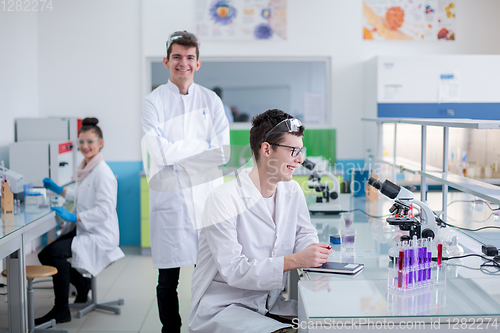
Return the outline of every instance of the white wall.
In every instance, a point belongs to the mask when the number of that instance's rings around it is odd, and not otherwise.
[[[363,62],[377,55],[457,54],[500,54],[500,48],[500,22],[496,17],[500,9],[500,0],[457,0],[457,40],[453,42],[419,42],[395,41],[379,42],[362,40],[362,0],[288,0],[288,40],[281,42],[256,41],[252,42],[210,42],[201,40],[201,59],[205,56],[327,56],[331,57],[331,90],[330,94],[332,127],[337,128],[337,159],[364,158],[363,134],[353,128],[362,128],[364,76]],[[165,52],[165,41],[171,31],[185,29],[189,31],[195,31],[193,0],[178,2],[155,0],[143,0],[144,56],[163,56]]]
[[[138,0],[66,0],[55,3],[53,12],[39,16],[39,66],[40,116],[50,116],[54,115],[83,117],[94,116],[99,119],[105,141],[103,152],[107,161],[136,161],[141,159],[140,150],[140,140],[142,133],[140,125],[141,85],[141,47],[140,4]]]
[[[1,78],[0,114],[7,124],[0,134],[0,146],[8,144],[13,138],[13,110],[18,116],[53,115],[78,116],[95,115],[101,120],[106,141],[105,154],[107,160],[114,161],[140,160],[140,103],[146,90],[146,57],[162,57],[165,53],[165,40],[175,30],[195,31],[195,0],[66,0],[54,2],[54,11],[37,14],[20,13],[16,16],[6,16],[14,13],[0,12]],[[222,56],[331,57],[331,90],[330,94],[332,126],[338,129],[337,159],[364,158],[363,134],[353,129],[362,128],[364,67],[363,62],[377,55],[457,54],[500,54],[500,22],[497,17],[500,10],[500,0],[457,0],[457,40],[453,42],[411,42],[401,41],[379,42],[362,40],[362,0],[288,0],[288,40],[281,42],[202,42],[201,56],[218,57]]]
[[[38,86],[37,82],[38,66],[37,37],[37,14],[28,12],[12,12],[0,11],[0,126],[0,161],[4,159],[8,167],[8,145],[14,141],[14,118],[19,117],[38,117]]]

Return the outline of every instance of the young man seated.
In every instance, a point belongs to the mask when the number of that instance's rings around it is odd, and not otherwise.
[[[291,331],[292,319],[297,316],[297,301],[286,301],[281,294],[287,280],[287,272],[293,269],[319,266],[326,262],[331,251],[327,244],[318,244],[317,232],[311,223],[303,192],[298,183],[292,180],[295,168],[303,162],[303,145],[302,140],[304,128],[299,120],[280,110],[274,109],[253,117],[250,133],[250,145],[254,160],[254,167],[237,174],[237,179],[220,186],[214,190],[207,200],[203,215],[204,227],[200,234],[197,262],[192,281],[192,297],[189,324],[190,332],[262,332]]]

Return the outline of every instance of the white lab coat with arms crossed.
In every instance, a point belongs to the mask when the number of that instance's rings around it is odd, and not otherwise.
[[[261,195],[248,176],[250,170],[246,169],[238,175],[237,179],[218,187],[208,198],[203,216],[205,224],[212,224],[201,230],[197,263],[192,280],[192,291],[191,312],[189,318],[189,329],[191,333],[214,332],[272,332],[278,329],[291,326],[264,316],[268,311],[273,314],[285,316],[297,316],[297,301],[285,301],[280,294],[285,285],[287,273],[283,273],[284,263],[284,256],[297,252],[318,241],[317,233],[311,222],[304,195],[298,183],[294,181],[278,183],[276,195],[275,224]]]
[[[76,268],[84,269],[95,276],[110,264],[125,256],[119,247],[119,227],[116,209],[117,201],[117,181],[112,171],[105,161],[101,161],[82,181],[77,183],[75,191],[68,189],[65,196],[67,200],[75,202],[72,212],[78,214],[81,221],[74,223],[67,223],[62,230],[62,234],[70,233],[76,226],[76,235],[71,243],[72,257],[71,265]]]
[[[202,222],[201,216],[206,199],[213,188],[223,183],[222,172],[216,167],[226,163],[230,153],[222,150],[229,147],[229,125],[220,99],[214,92],[194,83],[189,87],[187,95],[181,95],[177,86],[169,81],[166,85],[161,85],[144,99],[142,114],[142,122],[144,133],[141,146],[150,188],[150,234],[153,263],[155,268],[167,268],[180,267],[195,264],[198,245],[198,230]],[[151,165],[147,164],[149,154]]]

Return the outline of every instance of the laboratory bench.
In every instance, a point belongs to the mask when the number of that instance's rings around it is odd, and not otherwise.
[[[2,212],[0,216],[0,258],[6,258],[7,274],[7,290],[9,299],[8,304],[9,332],[25,332],[27,328],[27,314],[25,260],[27,249],[31,248],[30,243],[49,231],[52,231],[64,221],[58,218],[48,205],[30,212],[25,211],[24,203],[21,203],[18,214],[6,214]],[[51,237],[55,239],[55,231],[50,233]]]
[[[323,332],[341,329],[369,330],[376,329],[444,329],[453,330],[459,328],[480,329],[488,331],[497,331],[500,324],[500,274],[490,275],[479,270],[482,259],[475,257],[444,261],[445,280],[438,283],[406,291],[395,288],[389,288],[391,263],[388,254],[389,248],[394,245],[403,233],[398,227],[389,225],[384,218],[370,217],[356,210],[352,227],[357,231],[354,251],[333,251],[328,261],[360,263],[365,265],[363,270],[353,276],[347,275],[299,271],[300,279],[298,286],[299,315],[297,324],[300,332]],[[448,222],[461,227],[476,228],[487,226],[500,226],[499,217],[484,203],[472,195],[459,192],[449,192],[447,196],[448,208]],[[447,240],[456,235],[465,253],[481,253],[481,242],[500,247],[500,229],[487,229],[479,232],[463,231],[448,226],[443,236]],[[342,204],[345,210],[360,209],[374,216],[388,215],[393,201],[380,195],[377,201],[368,201],[366,197],[346,198],[349,204]],[[318,231],[319,242],[329,244],[329,236],[338,233],[343,223],[340,215],[313,215],[310,219]],[[442,192],[428,192],[428,203],[432,210],[442,206]]]

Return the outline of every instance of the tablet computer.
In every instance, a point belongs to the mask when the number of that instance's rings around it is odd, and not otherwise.
[[[355,274],[360,271],[364,268],[364,264],[349,263],[333,262],[327,262],[319,267],[304,268],[305,271],[316,272],[332,273],[345,274]]]

